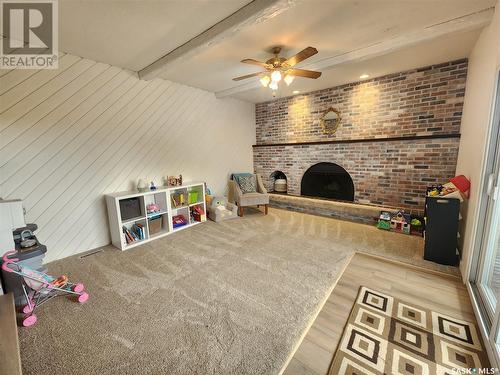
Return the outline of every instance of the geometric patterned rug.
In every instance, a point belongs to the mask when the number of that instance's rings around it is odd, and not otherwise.
[[[330,369],[329,375],[345,374],[352,375],[380,375],[384,374],[405,375],[457,375],[459,369],[475,369],[489,367],[489,362],[482,348],[475,324],[451,317],[420,307],[366,287],[361,287],[351,313]]]

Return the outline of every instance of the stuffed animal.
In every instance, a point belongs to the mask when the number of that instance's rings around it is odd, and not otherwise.
[[[160,208],[157,204],[153,203],[149,204],[148,204],[146,208],[147,212],[150,213],[160,212]]]

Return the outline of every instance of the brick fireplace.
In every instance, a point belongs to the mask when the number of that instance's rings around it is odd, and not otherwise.
[[[460,128],[467,70],[467,60],[458,60],[322,90],[306,94],[276,100],[256,105],[256,144],[253,149],[255,170],[262,175],[267,186],[272,192],[275,172],[280,171],[286,175],[289,195],[301,195],[303,177],[310,168],[316,165],[334,164],[346,171],[354,186],[354,202],[396,207],[417,211],[422,211],[426,186],[445,181],[454,175],[459,146]],[[343,119],[335,135],[323,134],[319,120],[322,113],[330,107],[339,110]],[[330,185],[330,189],[336,190],[335,184]]]

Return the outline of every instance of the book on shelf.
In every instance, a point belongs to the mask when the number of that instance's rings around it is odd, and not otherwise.
[[[178,193],[180,194],[172,194],[171,197],[172,206],[175,208],[182,207],[186,205],[186,201],[185,196],[183,193]]]
[[[142,224],[136,224],[138,223],[134,224],[132,228],[134,232],[138,237],[139,240],[141,240],[145,239],[144,232]]]
[[[123,232],[125,236],[126,243],[128,244],[145,239],[145,230],[143,225],[138,223],[136,223],[132,225],[130,229],[125,226],[122,227]]]
[[[138,229],[140,234],[141,239],[145,239],[145,230],[143,225],[139,223],[135,225],[139,228]]]
[[[122,228],[125,238],[127,244],[128,244],[135,241],[130,232],[124,225]]]

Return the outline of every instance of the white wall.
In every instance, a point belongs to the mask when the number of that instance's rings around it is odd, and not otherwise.
[[[56,71],[0,70],[0,198],[23,198],[27,214],[27,221],[37,223],[39,227],[38,238],[48,246],[47,262],[110,243],[104,194],[133,188],[140,177],[161,182],[161,176],[183,174],[184,180],[203,180],[217,194],[224,194],[229,174],[235,171],[253,171],[252,146],[255,142],[255,124],[254,105],[233,99],[216,99],[212,93],[163,80],[140,81],[133,72],[67,54],[60,59],[60,68]]]
[[[469,66],[461,130],[461,138],[459,154],[457,164],[457,174],[463,174],[471,179],[471,188],[470,199],[464,205],[464,225],[462,230],[463,240],[463,256],[461,266],[462,275],[465,281],[469,269],[473,246],[475,239],[474,235],[478,221],[480,193],[483,189],[483,178],[481,171],[484,164],[490,126],[494,96],[494,91],[497,71],[500,66],[500,7],[498,3],[496,11],[491,24],[483,30],[469,58]]]

